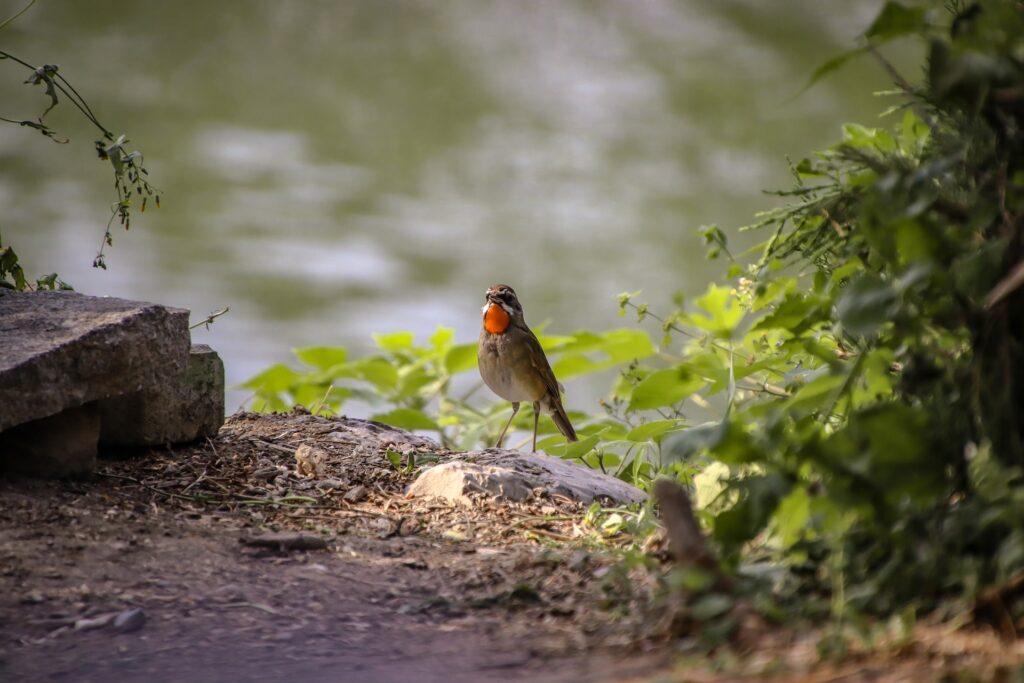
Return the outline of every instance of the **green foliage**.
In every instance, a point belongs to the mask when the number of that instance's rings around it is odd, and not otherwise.
[[[832,592],[834,615],[851,608],[892,612],[909,602],[929,606],[944,595],[969,599],[1024,572],[1024,519],[1017,508],[1024,457],[1024,424],[1018,418],[1024,403],[1024,295],[1019,291],[1024,253],[1024,171],[1022,150],[1024,72],[1017,61],[1024,47],[1024,20],[1014,3],[985,2],[955,7],[944,29],[937,12],[888,3],[865,36],[869,44],[911,34],[928,42],[928,72],[924,84],[904,87],[893,124],[876,128],[847,124],[837,145],[793,166],[796,188],[778,194],[790,203],[766,213],[750,229],[771,230],[756,260],[732,289],[715,285],[689,309],[670,312],[668,329],[688,336],[674,366],[650,374],[665,402],[683,395],[705,400],[728,390],[727,408],[720,422],[679,430],[664,448],[686,462],[701,457],[728,463],[732,472],[708,517],[714,539],[727,563],[737,567],[752,554],[796,567],[815,564],[815,581],[804,580],[799,587]],[[657,405],[644,391],[642,406]]]
[[[370,415],[373,420],[406,429],[434,432],[446,447],[464,449],[493,444],[511,409],[504,401],[483,408],[471,400],[481,384],[476,373],[476,343],[455,343],[453,330],[440,326],[424,345],[417,344],[412,332],[373,335],[378,352],[352,360],[344,347],[310,347],[294,351],[305,368],[296,370],[284,365],[274,365],[243,384],[254,392],[252,407],[256,410],[284,410],[297,403],[324,414],[338,414],[347,402],[356,401],[380,409]],[[543,335],[539,337],[561,380],[649,357],[656,350],[643,331],[624,329],[600,333],[584,332],[557,337]],[[582,415],[574,415],[582,440],[567,447],[549,417],[542,418],[539,431],[546,446],[562,443],[563,452],[570,457],[587,457],[609,427],[597,418],[588,423]],[[532,429],[532,413],[525,409],[516,418],[515,427],[525,430]],[[602,456],[590,455],[594,462]]]
[[[128,140],[124,135],[116,136],[101,123],[85,99],[59,72],[59,66],[47,63],[37,67],[8,52],[0,50],[0,60],[10,60],[29,71],[29,75],[23,84],[43,86],[47,106],[37,117],[24,119],[13,119],[0,115],[0,121],[35,130],[56,143],[65,144],[70,140],[62,138],[44,119],[62,101],[67,102],[99,130],[102,137],[94,143],[99,159],[111,162],[117,199],[113,204],[100,247],[93,261],[93,267],[106,269],[105,248],[113,244],[112,225],[116,219],[125,230],[130,229],[132,214],[138,200],[139,213],[146,211],[148,201],[152,198],[156,207],[160,206],[161,191],[148,181],[141,152],[125,150]],[[4,247],[0,240],[0,286],[17,290],[34,289],[71,289],[55,274],[40,277],[33,286],[25,277],[16,254],[10,245]],[[35,4],[35,0],[30,0],[26,6],[0,23],[0,31],[24,13]]]

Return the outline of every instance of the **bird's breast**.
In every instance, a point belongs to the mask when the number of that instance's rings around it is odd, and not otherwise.
[[[486,385],[501,398],[513,402],[538,401],[544,395],[544,386],[531,365],[524,346],[516,343],[507,334],[490,334],[485,330],[481,334],[478,350],[478,363],[480,374]]]
[[[509,327],[511,320],[510,315],[500,306],[490,302],[484,309],[483,318],[483,325],[485,330],[491,334],[503,334]]]

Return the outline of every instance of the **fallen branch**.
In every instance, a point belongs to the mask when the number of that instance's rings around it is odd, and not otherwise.
[[[293,550],[319,550],[327,547],[327,540],[319,536],[299,533],[279,532],[277,533],[267,533],[240,538],[238,542],[250,547],[270,548],[283,552]]]

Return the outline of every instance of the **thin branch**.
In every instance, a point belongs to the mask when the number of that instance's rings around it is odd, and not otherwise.
[[[36,0],[31,0],[26,6],[16,13],[5,20],[0,24],[0,31],[23,14],[35,4]]]
[[[204,325],[209,329],[209,325],[217,318],[229,312],[229,307],[226,306],[221,310],[211,313],[204,319],[190,326],[188,330],[191,330]]]
[[[878,51],[876,46],[869,43],[866,49],[868,53],[874,57],[890,76],[899,88],[909,95],[915,91],[913,85],[907,81],[889,61]]]

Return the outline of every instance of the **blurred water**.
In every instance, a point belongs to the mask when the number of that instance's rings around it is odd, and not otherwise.
[[[667,307],[673,290],[697,294],[721,267],[706,263],[693,229],[706,222],[733,229],[773,202],[760,191],[789,184],[784,154],[798,157],[835,140],[842,121],[873,122],[885,105],[870,94],[889,85],[882,71],[869,62],[856,63],[797,99],[792,97],[819,63],[848,47],[881,5],[881,1],[700,2],[696,0],[456,2],[248,2],[52,0],[37,6],[0,33],[0,47],[31,63],[55,63],[115,133],[125,132],[145,154],[152,181],[165,192],[162,209],[138,216],[130,234],[116,233],[107,272],[91,269],[113,194],[108,168],[91,151],[96,134],[65,102],[47,117],[72,142],[59,146],[12,124],[0,127],[0,230],[34,274],[56,270],[82,292],[156,301],[192,309],[195,321],[226,305],[232,312],[193,337],[220,350],[232,385],[274,362],[289,361],[292,347],[326,343],[367,349],[371,332],[413,329],[424,335],[440,324],[455,327],[459,340],[475,340],[483,291],[490,282],[505,281],[518,290],[533,325],[548,320],[550,332],[617,327],[615,293],[642,288],[655,309]],[[27,119],[46,106],[42,89],[20,84],[27,74],[9,61],[0,61],[0,116]],[[593,409],[596,388],[570,388],[570,405]],[[13,13],[24,1],[0,0],[0,18]],[[234,411],[244,394],[232,391],[228,408]]]

